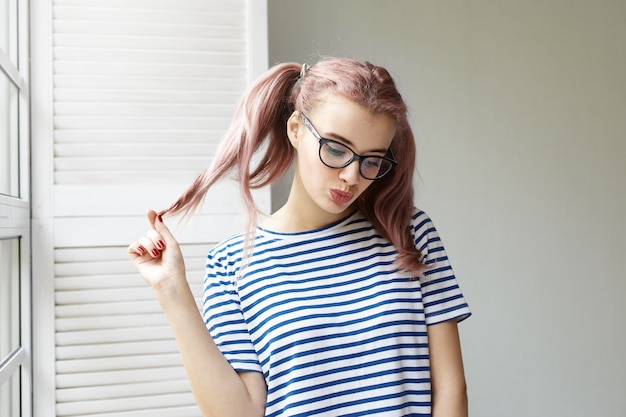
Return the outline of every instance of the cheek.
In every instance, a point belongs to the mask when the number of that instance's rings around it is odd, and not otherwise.
[[[298,156],[298,160],[297,167],[300,180],[305,190],[312,196],[322,192],[332,184],[337,182],[337,171],[327,167],[319,160],[317,153],[311,152],[301,152]]]
[[[321,172],[322,168],[326,168],[319,159],[318,154],[318,146],[314,147],[307,143],[308,144],[301,144],[296,154],[301,173],[306,176],[318,176],[323,174]]]
[[[370,180],[361,179],[360,184],[359,182],[358,188],[356,192],[355,198],[357,198],[370,187],[373,182],[374,181]]]

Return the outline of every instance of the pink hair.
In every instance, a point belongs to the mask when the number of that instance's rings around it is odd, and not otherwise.
[[[250,190],[269,185],[277,181],[286,173],[294,158],[294,151],[288,139],[286,125],[289,116],[296,110],[305,114],[315,107],[318,98],[323,91],[342,95],[375,113],[384,113],[394,118],[397,124],[396,133],[391,144],[391,149],[398,163],[392,171],[381,179],[374,181],[356,202],[356,207],[374,226],[380,234],[390,240],[398,250],[397,264],[399,268],[420,274],[425,266],[419,261],[420,253],[415,246],[409,226],[413,209],[413,177],[416,153],[414,137],[407,118],[407,108],[390,75],[384,68],[346,58],[333,58],[320,61],[307,71],[305,77],[300,77],[302,65],[294,63],[285,63],[274,66],[255,82],[241,100],[234,114],[233,121],[224,138],[210,167],[198,176],[192,185],[167,209],[160,214],[188,214],[197,208],[212,185],[236,168],[237,174],[248,215],[248,231],[255,232],[257,209]],[[252,166],[253,154],[262,150],[260,163]],[[262,146],[267,140],[267,146]]]

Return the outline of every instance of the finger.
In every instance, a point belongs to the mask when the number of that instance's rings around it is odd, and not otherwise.
[[[174,245],[178,243],[175,238],[170,231],[168,227],[164,224],[161,216],[157,214],[154,210],[149,210],[147,214],[148,218],[153,229],[160,234],[163,240],[166,245]]]
[[[157,248],[155,242],[147,236],[144,236],[139,239],[139,244],[148,254],[154,258],[158,257],[161,255],[161,251]]]
[[[162,251],[166,247],[164,239],[156,230],[152,229],[150,229],[146,234],[146,235],[154,244],[157,249]]]
[[[154,210],[150,209],[147,213],[147,217],[150,224],[151,228],[155,229],[155,223],[157,219],[158,215]]]
[[[139,257],[144,255],[147,254],[147,253],[146,249],[137,242],[135,242],[130,245],[127,249],[128,254],[132,257]]]

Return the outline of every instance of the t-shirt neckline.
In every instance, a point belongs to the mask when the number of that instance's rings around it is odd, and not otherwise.
[[[322,235],[326,235],[346,225],[358,216],[358,211],[354,211],[343,218],[330,224],[319,228],[306,231],[294,232],[279,232],[267,229],[257,225],[257,234],[280,239],[293,239],[314,238]]]

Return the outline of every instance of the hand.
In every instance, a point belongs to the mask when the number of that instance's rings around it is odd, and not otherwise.
[[[186,280],[184,260],[178,243],[169,230],[154,210],[148,210],[147,217],[151,227],[145,236],[128,246],[128,253],[131,260],[141,275],[155,291],[159,292],[174,288],[177,282],[181,280]]]

